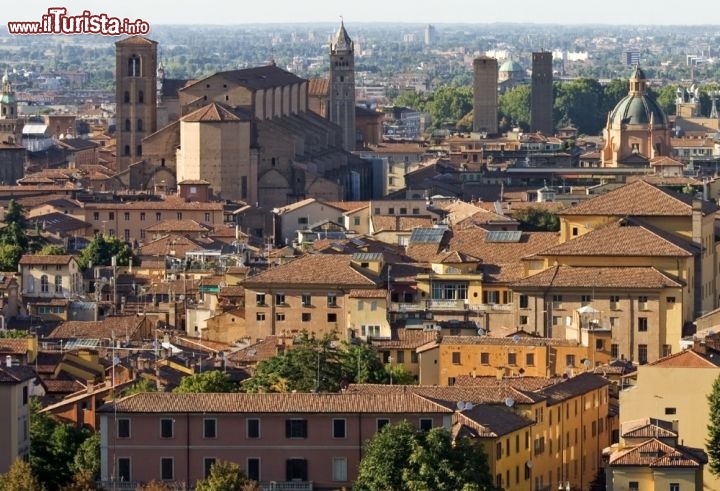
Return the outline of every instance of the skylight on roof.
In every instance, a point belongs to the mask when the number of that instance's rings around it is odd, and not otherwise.
[[[444,235],[446,229],[442,228],[416,228],[412,230],[412,232],[408,243],[440,243]]]
[[[522,231],[488,231],[485,238],[485,242],[499,242],[516,243],[520,241],[522,235]]]

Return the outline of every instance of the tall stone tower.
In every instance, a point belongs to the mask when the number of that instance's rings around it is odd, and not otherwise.
[[[489,135],[495,135],[498,131],[498,79],[499,71],[497,59],[485,56],[481,56],[473,60],[473,132],[482,133]]]
[[[329,120],[342,127],[343,143],[343,149],[350,151],[355,150],[356,135],[355,124],[355,103],[354,58],[354,44],[345,29],[343,21],[330,44],[330,75],[328,103],[329,107]]]
[[[17,103],[15,95],[9,80],[9,76],[7,70],[2,78],[2,92],[0,95],[0,119],[17,119]]]
[[[141,36],[132,36],[115,43],[116,49],[116,171],[121,172],[128,168],[130,164],[142,159],[142,139],[157,130],[157,115],[156,111],[157,91],[157,43]]]
[[[530,123],[532,132],[541,132],[545,135],[554,135],[553,112],[553,86],[552,53],[543,51],[541,52],[532,52],[531,108],[531,119]]]

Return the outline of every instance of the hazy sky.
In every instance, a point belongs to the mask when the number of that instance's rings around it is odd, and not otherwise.
[[[12,16],[1,21],[38,20],[48,7],[65,6],[71,15],[80,15],[85,8],[95,14],[105,13],[117,17],[140,18],[152,24],[222,24],[310,22],[337,22],[341,14],[348,24],[364,22],[481,23],[508,22],[569,24],[684,25],[717,24],[720,31],[720,10],[716,1],[700,0],[689,2],[661,2],[645,0],[553,0],[546,2],[539,0],[355,0],[219,0],[187,1],[123,0],[119,2],[66,0],[54,1],[12,1],[13,8],[3,8],[3,16]]]

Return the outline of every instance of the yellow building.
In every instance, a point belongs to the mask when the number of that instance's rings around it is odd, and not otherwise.
[[[349,291],[347,306],[347,325],[355,337],[362,339],[377,338],[383,338],[387,339],[391,337],[390,325],[388,321],[387,308],[388,291],[383,289],[373,288],[369,289],[357,289]],[[364,257],[370,259],[376,256],[372,253],[364,253],[364,255],[357,255],[358,259]]]
[[[204,328],[200,327],[200,335],[203,340],[231,344],[246,337],[247,333],[246,326],[245,311],[241,309],[236,309],[219,313],[207,319]]]
[[[620,445],[614,446],[608,456],[606,490],[656,491],[703,490],[703,470],[707,460],[706,454],[700,449],[678,445],[678,433],[674,430],[672,422],[648,418],[622,423]],[[704,489],[717,489],[712,487]]]
[[[30,410],[29,399],[32,388],[32,382],[36,377],[35,373],[29,366],[6,366],[3,359],[3,366],[0,366],[0,421],[2,425],[0,433],[0,473],[6,473],[14,461],[18,458],[28,458],[30,450],[30,435],[29,431],[30,419]]]
[[[392,335],[388,338],[376,338],[368,340],[377,350],[382,362],[392,367],[401,366],[414,376],[415,380],[419,380],[420,373],[419,356],[417,350],[420,347],[435,339],[438,333],[434,330],[413,329],[401,328],[392,330]]]
[[[707,396],[711,391],[713,383],[720,375],[720,353],[717,342],[713,336],[697,342],[692,349],[687,349],[638,368],[636,381],[632,386],[620,391],[620,422],[626,422],[646,418],[671,421],[680,441],[691,447],[705,449],[706,445],[708,419]],[[712,474],[706,465],[704,472],[702,489],[707,491],[720,489],[720,479]]]
[[[360,316],[351,318],[348,313],[352,305],[356,312],[359,307],[358,298],[350,299],[349,292],[356,290],[377,289],[385,273],[385,263],[382,253],[357,253],[352,255],[344,254],[323,254],[307,255],[295,260],[269,269],[244,281],[247,335],[253,340],[267,336],[306,330],[319,335],[336,333],[342,338],[360,336],[360,329],[364,322]],[[376,307],[382,311],[381,302],[376,298]],[[366,307],[372,308],[371,298]],[[366,306],[363,301],[363,313]]]
[[[547,377],[566,375],[570,376],[586,371],[599,364],[606,364],[610,359],[608,351],[597,351],[595,343],[585,344],[575,341],[528,336],[519,334],[509,338],[498,338],[486,336],[444,336],[418,348],[420,373],[419,380],[421,385],[454,385],[460,377],[507,376],[520,376]]]

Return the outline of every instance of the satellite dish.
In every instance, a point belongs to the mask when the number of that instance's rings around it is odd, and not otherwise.
[[[468,401],[469,402],[465,402],[464,407],[465,410],[469,410],[473,409],[474,405],[470,402]]]
[[[465,403],[462,401],[458,401],[456,405],[457,409],[460,411],[464,410],[465,408]]]
[[[533,462],[530,460],[528,460],[525,465],[528,469],[532,469],[533,465]]]
[[[477,331],[477,334],[480,336],[484,336],[485,334],[485,330],[481,328],[480,327]]]
[[[513,407],[515,403],[514,399],[510,398],[512,397],[506,397],[504,401],[506,406],[509,407]]]
[[[515,334],[512,338],[512,339],[514,343],[518,343],[520,340],[520,336],[517,334]]]
[[[586,359],[583,361],[583,365],[587,368],[590,368],[592,364],[591,360],[590,359]]]

